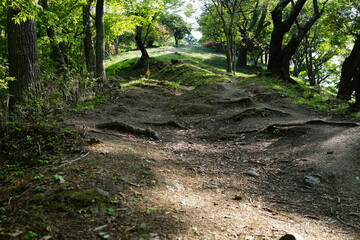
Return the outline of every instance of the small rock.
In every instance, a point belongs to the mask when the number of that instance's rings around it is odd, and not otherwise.
[[[108,233],[104,232],[100,232],[99,235],[102,239],[110,239],[110,235]]]
[[[305,239],[300,236],[301,235],[295,234],[287,234],[283,236],[278,240],[303,240]]]
[[[100,153],[100,154],[105,155],[106,155],[110,152],[109,151],[108,149],[103,149]]]
[[[242,196],[238,195],[235,195],[233,199],[236,200],[242,200],[243,199]]]
[[[318,177],[310,176],[305,176],[304,181],[307,185],[312,187],[316,186],[320,184],[320,179]]]
[[[48,235],[44,236],[39,240],[48,240],[53,239],[52,236]]]
[[[108,197],[110,197],[110,193],[100,188],[96,188],[96,191],[103,196]]]
[[[333,151],[327,151],[327,154],[333,154],[335,152]]]
[[[141,223],[139,227],[141,229],[146,229],[148,226],[149,225],[145,223]]]
[[[99,209],[97,207],[93,207],[89,209],[92,214],[94,215],[98,215],[99,213]]]
[[[102,140],[95,138],[91,138],[86,142],[90,145],[93,145],[102,143]]]
[[[15,237],[14,238],[19,236],[24,233],[24,231],[16,230],[16,231],[12,233],[8,233],[7,235],[11,237]]]
[[[260,174],[254,170],[249,170],[245,173],[248,175],[254,177],[260,177]]]
[[[168,180],[169,179],[164,179],[163,182],[165,184],[173,187],[177,190],[183,190],[184,188],[184,186],[174,181]]]
[[[150,237],[149,240],[160,240],[160,238],[159,234],[155,233],[150,233],[149,236]]]

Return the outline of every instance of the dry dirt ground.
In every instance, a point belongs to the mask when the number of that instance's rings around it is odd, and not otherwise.
[[[360,132],[357,123],[316,112],[305,106],[295,105],[285,96],[255,84],[243,87],[233,82],[211,84],[174,93],[156,86],[144,88],[137,87],[118,91],[108,103],[100,105],[97,109],[68,117],[67,122],[76,126],[86,136],[90,143],[82,154],[44,174],[44,180],[30,191],[44,193],[46,201],[39,201],[42,205],[39,224],[26,226],[26,219],[18,218],[11,227],[11,232],[3,231],[3,237],[30,229],[40,234],[43,239],[182,239],[278,239],[286,233],[298,233],[306,240],[329,239],[360,239]],[[115,120],[143,128],[150,128],[158,134],[158,139],[110,130],[96,128],[96,124],[110,122]]]

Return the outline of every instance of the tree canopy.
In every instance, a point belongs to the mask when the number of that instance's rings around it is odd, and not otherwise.
[[[227,57],[227,72],[233,74],[240,68],[252,65],[267,67],[268,72],[296,85],[294,77],[301,77],[311,85],[331,86],[339,89],[338,98],[351,100],[352,94],[358,90],[358,38],[360,34],[359,7],[358,1],[336,0],[273,0],[269,1],[257,0],[238,0],[234,1],[208,0],[202,1],[203,9],[202,14],[198,17],[199,29],[194,29],[185,20],[196,12],[193,6],[180,0],[127,0],[117,1],[83,0],[79,1],[69,0],[56,1],[52,0],[31,1],[19,0],[8,1],[2,0],[0,10],[3,14],[0,20],[0,42],[1,56],[3,60],[0,83],[4,93],[8,91],[14,96],[20,91],[15,88],[21,76],[14,76],[18,69],[13,70],[15,56],[12,50],[12,33],[15,39],[20,39],[23,30],[12,31],[8,26],[21,27],[30,21],[34,21],[36,39],[31,42],[38,55],[38,65],[40,70],[35,95],[39,98],[49,99],[57,90],[68,101],[78,101],[90,88],[103,89],[97,85],[108,85],[104,65],[104,58],[108,55],[137,48],[142,52],[141,60],[146,61],[151,58],[147,51],[148,47],[161,46],[171,44],[178,45],[192,41],[191,30],[202,31],[203,37],[200,42],[224,52]],[[28,75],[23,81],[30,79]],[[180,8],[185,10],[180,14]]]

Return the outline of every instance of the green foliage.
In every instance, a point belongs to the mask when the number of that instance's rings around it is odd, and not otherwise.
[[[11,1],[2,2],[5,7],[7,3],[9,8],[10,7],[14,9],[19,10],[18,14],[12,19],[15,23],[19,24],[28,20],[34,18],[41,9],[41,8],[38,4],[37,0],[15,0]]]
[[[162,16],[161,20],[162,24],[163,24],[168,27],[171,31],[171,32],[175,39],[176,44],[178,44],[179,40],[180,40],[184,39],[186,35],[190,34],[191,30],[191,28],[189,24],[185,22],[181,16],[174,14],[166,14]]]
[[[39,234],[35,232],[31,231],[27,231],[27,232],[24,237],[25,240],[29,240],[39,237]]]
[[[93,109],[100,104],[105,103],[109,98],[109,94],[105,92],[102,92],[91,98],[83,101],[81,101],[75,106],[68,109],[68,112],[73,113],[82,112],[86,110],[91,110]]]

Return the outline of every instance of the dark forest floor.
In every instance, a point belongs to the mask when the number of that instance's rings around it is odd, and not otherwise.
[[[224,83],[210,84],[175,92],[156,86],[143,88],[135,87],[117,91],[108,103],[100,105],[97,109],[70,116],[66,121],[80,130],[91,143],[79,156],[71,156],[68,163],[46,170],[41,178],[24,187],[21,195],[8,200],[14,214],[0,228],[0,239],[18,239],[30,231],[39,236],[32,239],[249,239],[278,239],[286,233],[298,233],[306,239],[360,239],[360,132],[357,123],[312,110],[308,107],[291,103],[290,99],[278,92],[253,84],[242,86],[234,80]],[[143,128],[151,128],[159,135],[157,140],[137,135],[96,128],[96,124],[110,122],[115,120]]]

